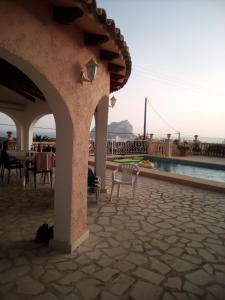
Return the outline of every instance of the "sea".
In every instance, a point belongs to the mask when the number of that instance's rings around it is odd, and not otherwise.
[[[199,136],[198,139],[200,142],[205,143],[225,144],[225,136],[224,138],[210,137],[205,137]],[[48,137],[52,139],[56,138],[56,132],[52,130],[51,131],[47,130],[34,130],[34,135],[48,136]],[[6,128],[4,129],[0,128],[0,138],[6,138],[7,136],[6,132],[8,131],[12,131],[15,138],[16,134],[16,132],[12,127],[10,128]],[[182,135],[181,133],[181,141],[186,141],[190,142],[194,140],[194,136],[186,135]],[[159,140],[166,139],[168,135],[164,134],[154,134],[154,138]],[[176,134],[172,134],[171,137],[173,140],[178,138],[178,135]],[[138,134],[135,135],[138,136]]]

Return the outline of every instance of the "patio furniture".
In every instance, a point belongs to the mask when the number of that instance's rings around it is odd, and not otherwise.
[[[134,199],[135,198],[136,188],[137,181],[139,173],[139,167],[135,164],[120,164],[117,169],[112,172],[112,187],[111,192],[110,201],[112,200],[113,190],[115,185],[117,185],[117,197],[119,197],[120,189],[120,185],[128,185],[132,186],[133,198]]]
[[[95,176],[91,168],[88,168],[88,190],[89,192],[93,192],[95,193],[96,201],[97,202],[98,202],[100,194],[101,188],[101,177],[97,176]]]
[[[52,181],[53,171],[55,163],[55,154],[52,152],[36,152],[35,155],[34,159],[30,160],[28,159],[26,162],[26,183],[30,182],[29,181],[29,172],[33,172],[34,180],[34,186],[36,190],[37,184],[36,178],[37,174],[41,174],[44,175],[44,183],[46,183],[46,178],[48,174],[50,177],[50,184],[52,189]]]
[[[8,178],[7,182],[9,185],[10,181],[11,170],[16,170],[17,174],[19,169],[20,175],[21,178],[22,176],[22,175],[21,171],[23,167],[23,165],[20,160],[15,157],[9,155],[6,150],[2,150],[1,153],[1,178],[3,182],[5,170],[6,168],[8,171]]]

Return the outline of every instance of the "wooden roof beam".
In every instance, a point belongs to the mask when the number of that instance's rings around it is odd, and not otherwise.
[[[106,43],[109,39],[106,35],[94,34],[90,33],[86,33],[84,37],[84,42],[86,46],[99,46],[104,43]]]
[[[2,82],[2,84],[6,83],[7,85],[12,86],[19,89],[24,92],[29,94],[42,100],[45,101],[46,99],[43,94],[35,85],[33,86],[29,85],[29,81],[28,83],[24,83],[23,81],[17,80],[19,79],[13,76],[10,78],[2,78],[0,75],[0,82]]]
[[[42,93],[35,89],[35,90],[28,87],[29,86],[24,86],[19,83],[17,84],[18,88],[20,89],[26,93],[30,94],[30,95],[35,97],[39,99],[44,101],[46,100],[44,95]],[[16,85],[12,85],[15,86],[16,86]]]
[[[110,86],[116,87],[121,85],[121,82],[117,82],[117,81],[110,80]]]
[[[36,99],[32,96],[31,95],[26,93],[27,92],[22,91],[18,88],[12,86],[6,82],[0,82],[0,84],[1,84],[7,88],[17,93],[18,94],[19,94],[25,98],[33,102],[35,102]]]
[[[82,9],[78,7],[74,6],[70,7],[71,6],[53,6],[53,20],[57,23],[66,25],[70,24],[75,20],[81,17],[84,13]]]
[[[108,51],[106,50],[102,50],[101,48],[100,53],[100,59],[106,61],[110,61],[116,59],[120,57],[119,53],[115,52]]]
[[[116,81],[122,79],[124,79],[125,76],[120,74],[112,73],[110,75],[111,80],[115,80]]]
[[[45,101],[46,99],[40,90],[35,88],[35,89],[30,87],[25,84],[25,85],[18,81],[14,83],[14,86],[16,86],[17,84],[18,88],[19,88],[25,92],[31,95],[40,99],[41,100]]]
[[[38,90],[41,92],[37,86],[27,76],[17,69],[18,70],[7,69],[5,68],[0,76],[1,77],[3,76],[5,79],[10,80],[15,80],[20,83],[29,86],[31,88]]]
[[[109,63],[108,66],[108,71],[111,72],[119,72],[124,70],[125,68],[126,67],[117,64]]]
[[[10,79],[12,75],[12,74],[20,77],[26,80],[26,79],[30,80],[28,76],[27,76],[21,71],[16,67],[7,61],[1,58],[0,59],[0,69],[1,71],[0,76],[2,75],[3,77],[3,74],[5,78],[5,76],[9,76]]]
[[[35,92],[40,95],[43,95],[41,90],[30,80],[26,80],[22,78],[18,77],[13,77],[18,84],[20,86]],[[12,80],[12,77],[11,78]]]
[[[46,100],[40,89],[29,79],[30,78],[13,65],[9,63],[5,60],[1,58],[0,59],[0,83],[10,88],[11,87],[21,91],[22,92],[38,98],[42,100]]]
[[[121,86],[121,82],[119,81],[113,80],[111,77],[110,82],[110,92],[114,90],[118,90]]]

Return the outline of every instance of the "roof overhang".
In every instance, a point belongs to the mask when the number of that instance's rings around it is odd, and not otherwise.
[[[86,47],[96,47],[99,51],[99,59],[108,64],[108,70],[110,74],[110,92],[113,92],[123,87],[130,76],[132,64],[129,49],[119,28],[116,27],[114,20],[108,18],[105,10],[101,8],[97,8],[96,1],[94,0],[49,0],[53,6],[53,20],[63,26],[77,26],[84,34],[84,43]]]

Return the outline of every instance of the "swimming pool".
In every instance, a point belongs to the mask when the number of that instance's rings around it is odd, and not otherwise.
[[[144,158],[147,159],[153,162],[154,162],[155,167],[158,171],[159,170],[167,172],[172,173],[194,177],[220,182],[225,182],[225,166],[221,165],[213,164],[198,162],[190,161],[175,159],[164,158],[154,157],[148,157],[150,156]]]

